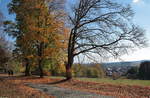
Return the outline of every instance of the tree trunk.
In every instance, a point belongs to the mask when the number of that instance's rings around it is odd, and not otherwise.
[[[66,79],[68,80],[72,79],[72,74],[71,67],[68,63],[66,66]]]
[[[42,79],[43,75],[44,77],[42,64],[43,58],[42,59],[43,52],[43,46],[44,44],[45,43],[41,42],[38,48],[38,55],[39,57],[38,62],[39,66],[40,76]]]
[[[44,74],[43,74],[42,61],[43,60],[39,60],[39,67],[40,73],[40,77],[43,78]]]
[[[29,60],[27,58],[25,59],[26,63],[26,67],[25,72],[25,76],[30,76],[31,75],[30,70]]]
[[[72,68],[73,60],[73,56],[68,56],[68,61],[66,65],[66,78],[67,80],[71,80],[72,78]]]
[[[72,30],[69,38],[68,49],[68,61],[66,65],[66,78],[67,80],[71,80],[72,78],[72,70],[71,70],[74,59],[74,53],[75,39],[75,35],[73,35],[73,31],[74,33],[77,31],[75,30],[76,31],[73,30]]]

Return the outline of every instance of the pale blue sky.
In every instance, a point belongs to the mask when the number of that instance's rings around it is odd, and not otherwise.
[[[133,19],[133,20],[135,24],[140,26],[146,30],[146,35],[147,39],[149,39],[150,41],[150,0],[118,0],[118,1],[123,3],[127,3],[131,4],[132,7],[135,13],[135,15]],[[124,61],[140,60],[150,60],[150,47],[146,47],[148,48],[141,49],[137,49],[137,51],[134,51],[132,54],[128,55],[122,56],[122,59],[126,60]],[[0,9],[3,13],[6,18],[6,19],[10,20],[14,20],[15,18],[15,16],[13,15],[9,15],[8,12],[7,6],[8,2],[12,1],[10,0],[0,0]],[[68,1],[72,1],[74,0],[70,0]]]
[[[135,13],[134,19],[133,19],[135,23],[136,24],[140,26],[146,30],[146,36],[149,41],[149,46],[150,46],[150,0],[132,0],[132,1],[130,0],[131,4],[132,7]],[[127,61],[138,60],[150,60],[150,47],[146,47],[148,48],[141,49],[137,49],[139,50],[133,52],[129,55],[126,55],[122,57],[123,59]]]

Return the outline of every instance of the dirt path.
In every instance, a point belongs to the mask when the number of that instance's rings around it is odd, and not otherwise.
[[[57,98],[116,98],[114,97],[108,96],[104,96],[92,93],[84,92],[70,89],[66,88],[61,88],[56,86],[52,86],[43,84],[37,84],[29,83],[24,84],[30,87],[34,88],[46,93],[51,95]]]
[[[150,98],[150,86],[146,87],[133,85],[134,86],[128,85],[117,85],[101,83],[93,82],[87,82],[74,79],[71,81],[66,81],[59,79],[55,79],[47,77],[41,78],[40,78],[36,76],[25,77],[23,76],[14,76],[8,77],[8,75],[1,75],[0,73],[0,81],[1,85],[5,88],[1,88],[0,91],[0,92],[7,88],[6,87],[10,88],[9,87],[9,86],[16,87],[11,89],[13,89],[18,88],[21,93],[22,91],[22,93],[30,96],[35,95],[39,97],[31,97],[34,98],[41,98],[41,95],[44,96],[44,95],[49,97],[42,97],[43,98],[47,98],[55,96],[57,98],[115,98],[110,96],[114,96],[118,98]],[[3,81],[6,85],[7,86],[3,85]],[[1,94],[3,95],[3,91]],[[7,85],[8,83],[9,85]],[[6,89],[5,91],[7,91]],[[14,98],[16,98],[15,96]],[[27,96],[26,98],[28,98]],[[90,93],[87,93],[88,92]]]

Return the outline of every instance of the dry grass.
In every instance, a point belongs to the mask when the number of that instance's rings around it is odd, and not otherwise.
[[[10,98],[55,98],[51,96],[41,92],[35,89],[28,87],[24,85],[23,81],[19,80],[20,76],[18,79],[13,77],[8,77],[10,78],[0,79],[0,98],[2,97],[3,98],[7,97]]]
[[[59,86],[68,88],[72,88],[73,89],[85,91],[99,94],[106,95],[115,96],[121,98],[150,98],[150,87],[137,86],[125,85],[119,85],[107,84],[101,83],[87,82],[76,80],[72,80],[72,82],[67,82],[60,84],[59,85]]]

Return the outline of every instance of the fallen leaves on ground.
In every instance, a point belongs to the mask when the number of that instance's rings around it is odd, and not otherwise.
[[[99,94],[106,95],[115,96],[121,98],[150,98],[150,87],[135,86],[125,85],[127,86],[123,85],[115,85],[109,84],[99,83],[89,82],[85,82],[77,80],[73,80],[70,82],[66,82],[58,85],[62,87],[70,88],[78,90],[86,91]]]
[[[30,77],[13,77],[6,80],[9,81],[9,82],[20,86],[19,89],[21,89],[23,91],[27,90],[27,92],[25,93],[33,92],[29,95],[35,94],[42,94],[38,96],[45,95],[47,95],[40,92],[40,93],[36,90],[32,88],[28,87],[23,84],[28,83],[39,83],[51,85],[55,85],[60,87],[73,89],[83,91],[95,93],[103,95],[115,96],[121,98],[150,98],[150,87],[137,86],[123,85],[117,85],[107,84],[101,83],[87,82],[76,80],[75,79],[57,84],[57,82],[61,80],[62,79],[56,79],[47,77],[43,78],[41,78],[32,76]]]
[[[5,78],[3,75],[2,79],[0,76],[0,97],[16,98],[53,98],[55,97],[46,94],[35,89],[28,87],[23,84],[25,83],[23,82],[27,80],[24,78],[24,81],[23,81],[22,81],[18,79],[22,77],[17,78],[13,77],[9,77],[5,76]]]

